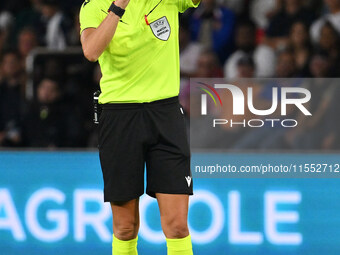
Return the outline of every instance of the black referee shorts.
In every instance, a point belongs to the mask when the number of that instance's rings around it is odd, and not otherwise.
[[[144,192],[144,170],[146,165],[147,186],[146,193],[155,198],[155,193],[178,194],[193,194],[190,166],[190,151],[187,138],[185,123],[183,112],[177,97],[167,99],[148,103],[105,104],[100,118],[99,129],[99,150],[104,182],[104,202],[127,201],[140,197]]]

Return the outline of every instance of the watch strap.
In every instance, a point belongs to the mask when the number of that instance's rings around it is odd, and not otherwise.
[[[108,12],[112,12],[121,18],[122,18],[123,14],[124,16],[125,10],[115,5],[115,2],[112,2],[112,3],[108,11]]]

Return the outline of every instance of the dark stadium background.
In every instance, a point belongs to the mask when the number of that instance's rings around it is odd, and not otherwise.
[[[74,193],[77,188],[101,189],[101,174],[96,150],[97,144],[97,131],[93,121],[92,95],[99,87],[101,74],[97,63],[90,63],[83,57],[79,37],[79,11],[82,1],[50,0],[1,0],[0,5],[0,254],[58,254],[61,250],[66,254],[82,253],[93,254],[91,248],[110,255],[110,243],[98,237],[98,233],[89,227],[87,240],[76,239],[71,233],[63,239],[54,242],[36,238],[36,234],[30,234],[26,204],[33,193],[46,187],[61,189],[66,193],[65,203],[46,202],[37,215],[43,226],[51,230],[57,226],[44,215],[52,208],[65,208],[72,214]],[[340,75],[340,0],[205,0],[197,10],[190,10],[180,16],[181,91],[180,98],[189,122],[190,116],[190,78],[303,78],[332,79],[336,84]],[[228,207],[227,194],[232,189],[239,190],[249,203],[243,216],[250,229],[263,229],[266,220],[256,210],[263,207],[263,193],[280,190],[302,195],[302,201],[299,206],[301,221],[298,231],[308,233],[300,245],[283,245],[270,239],[256,245],[249,243],[235,245],[229,240],[227,229],[214,239],[204,241],[204,236],[197,235],[194,244],[197,254],[306,254],[340,254],[339,241],[339,202],[340,192],[337,179],[311,180],[283,179],[269,180],[197,179],[195,189],[216,195],[224,206]],[[339,158],[340,139],[339,102],[340,88],[315,86],[312,91],[312,109],[321,116],[316,122],[310,123],[303,131],[280,142],[267,147],[259,143],[238,152],[239,160],[246,160],[248,154],[257,155],[259,148],[263,154],[258,154],[259,159],[270,158],[273,151],[278,155],[288,152],[302,158],[306,155],[314,155],[322,161],[324,156],[330,155],[335,159]],[[26,235],[24,240],[17,237],[7,227],[9,201],[13,202]],[[213,219],[214,215],[204,203],[197,203],[203,216],[193,210],[191,221],[198,232],[209,228],[209,224],[199,218]],[[158,241],[153,242],[148,239],[144,228],[144,236],[141,240],[141,254],[150,254],[150,250],[164,254],[165,246]],[[227,149],[227,153],[241,147],[240,143],[247,133],[237,137],[230,134],[230,142],[222,149]],[[156,207],[153,203],[148,218],[150,227],[160,230]],[[200,152],[202,156],[213,155],[215,147]],[[98,211],[98,206],[90,205],[88,211]],[[259,98],[267,96],[263,93],[256,94]],[[72,181],[79,172],[84,174]],[[218,223],[228,225],[227,219]],[[194,152],[194,161],[199,160]],[[46,194],[57,194],[50,190]],[[108,230],[111,223],[107,221]]]

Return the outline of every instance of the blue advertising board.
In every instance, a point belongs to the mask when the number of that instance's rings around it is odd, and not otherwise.
[[[219,254],[238,255],[247,254],[288,255],[340,254],[340,180],[336,178],[307,178],[194,178],[194,195],[190,200],[189,222],[194,248],[194,254],[199,255]],[[0,255],[29,254],[65,254],[111,254],[112,225],[110,206],[103,203],[102,187],[103,183],[97,152],[0,152]],[[155,200],[145,195],[140,200],[141,223],[138,246],[139,254],[166,254],[166,244],[161,229],[158,208]],[[202,165],[202,160],[216,159],[222,161],[228,155],[220,154],[193,154],[193,164]],[[232,162],[243,162],[250,156],[246,154],[235,154]],[[272,156],[252,154],[252,156],[268,160]],[[314,155],[321,159],[325,156],[325,161],[330,160],[325,155]],[[333,164],[338,156],[333,155]],[[294,160],[300,156],[296,153]]]

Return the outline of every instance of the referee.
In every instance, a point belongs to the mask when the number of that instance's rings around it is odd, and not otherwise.
[[[103,76],[100,83],[101,93],[99,100],[103,110],[99,120],[99,151],[104,183],[104,202],[110,202],[113,216],[113,230],[112,255],[137,255],[137,237],[139,226],[139,198],[144,192],[144,169],[146,164],[147,174],[147,182],[146,193],[157,199],[160,211],[162,228],[166,238],[168,255],[188,255],[193,254],[191,240],[187,225],[189,195],[193,194],[190,166],[190,152],[187,140],[183,111],[178,100],[180,75],[179,60],[178,23],[178,12],[182,12],[191,7],[196,7],[201,0],[130,0],[117,0],[113,3],[109,0],[86,0],[80,10],[81,38],[84,55],[90,61],[99,61]]]

